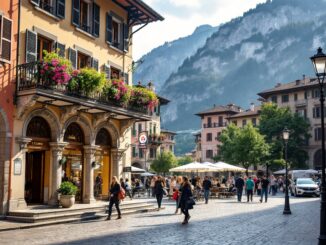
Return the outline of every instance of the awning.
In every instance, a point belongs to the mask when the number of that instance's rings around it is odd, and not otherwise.
[[[193,162],[191,163],[177,167],[170,169],[169,172],[208,172],[213,169],[212,168],[212,167],[196,162]]]

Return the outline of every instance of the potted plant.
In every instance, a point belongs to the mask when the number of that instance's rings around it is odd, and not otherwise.
[[[121,80],[114,79],[109,81],[108,81],[104,88],[104,89],[103,93],[106,95],[108,100],[113,101],[124,107],[127,107],[128,104],[130,99],[130,87]]]
[[[75,202],[75,196],[77,191],[77,187],[72,183],[68,181],[63,181],[65,182],[62,182],[59,189],[58,188],[58,193],[60,193],[60,204],[61,204],[63,208],[68,208],[72,206]]]
[[[132,106],[138,107],[141,108],[148,109],[151,111],[153,111],[156,105],[157,107],[158,103],[158,99],[154,91],[151,90],[147,88],[139,86],[134,86],[136,87],[132,87],[131,96],[130,102]]]

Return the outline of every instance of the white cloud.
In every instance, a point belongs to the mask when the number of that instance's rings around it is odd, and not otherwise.
[[[163,16],[166,20],[159,22],[151,23],[143,29],[136,33],[134,37],[133,54],[134,59],[138,59],[144,54],[167,41],[171,41],[178,38],[191,34],[198,25],[209,24],[213,26],[217,26],[230,20],[235,17],[240,16],[246,11],[256,6],[256,4],[265,2],[267,0],[163,0],[143,0],[149,5]]]

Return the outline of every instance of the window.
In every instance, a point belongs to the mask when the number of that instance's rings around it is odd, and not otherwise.
[[[43,59],[44,51],[51,52],[52,50],[52,45],[53,41],[41,36],[38,36],[37,41],[37,58],[38,60],[42,60]]]
[[[297,101],[298,100],[298,96],[295,92],[294,97],[294,101]]]
[[[143,149],[139,149],[139,158],[144,158]]]
[[[138,125],[138,133],[141,133],[142,131],[142,124],[140,122]]]
[[[173,146],[171,145],[169,146],[170,152],[173,152]]]
[[[99,35],[100,21],[100,8],[97,4],[84,0],[73,0],[72,9],[72,24],[84,31],[96,37],[100,36]]]
[[[283,95],[282,96],[282,103],[286,103],[289,102],[289,95],[287,94]]]
[[[274,103],[277,103],[277,96],[275,95],[271,97],[271,101]]]
[[[219,141],[221,134],[221,132],[218,132],[217,135],[216,140]]]
[[[308,99],[309,95],[309,91],[305,91],[304,96],[305,99]]]
[[[136,157],[136,147],[132,147],[132,157]]]
[[[242,119],[242,124],[243,128],[247,123],[247,120],[245,119],[243,121]]]
[[[115,20],[112,20],[112,30],[113,44],[114,46],[118,46],[120,42],[120,26],[121,24]]]
[[[313,90],[312,91],[312,98],[319,98],[320,96],[320,90],[319,89],[315,89]]]
[[[207,133],[206,137],[207,135],[206,140],[208,141],[212,141],[212,133]]]
[[[89,67],[90,65],[90,63],[91,57],[80,52],[78,52],[77,55],[77,69],[86,68],[84,67]]]
[[[256,119],[257,118],[252,118],[251,122],[252,120],[252,125],[255,126],[256,126],[256,122],[257,124]]]
[[[219,127],[222,127],[223,125],[223,117],[221,116],[220,115],[218,119],[219,123]]]
[[[236,126],[237,126],[237,121],[236,120],[234,121],[231,122]]]
[[[208,117],[207,120],[207,126],[208,128],[212,127],[211,117]]]
[[[10,63],[11,59],[11,50],[12,30],[12,20],[0,15],[0,60],[5,62]]]
[[[113,79],[119,79],[120,77],[120,70],[116,68],[112,67],[111,68],[111,76],[110,74],[112,80]]]
[[[313,118],[320,118],[320,107],[314,107],[313,110]]]
[[[32,4],[33,4],[43,10],[59,18],[64,19],[65,17],[65,0],[31,0]]]
[[[120,49],[122,51],[128,51],[129,45],[129,27],[127,24],[123,23],[123,18],[122,18],[115,14],[111,12],[112,13],[107,13],[106,20],[106,41],[111,45],[116,48]]]
[[[315,138],[314,136],[315,140],[316,141],[320,141],[322,137],[321,136],[321,128],[315,128],[314,131],[315,136],[314,134]]]
[[[306,109],[298,109],[300,110],[296,110],[296,113],[300,116],[304,118],[308,117],[307,116]]]
[[[213,150],[206,150],[206,158],[208,159],[212,159],[213,157]]]
[[[154,149],[152,148],[150,148],[150,158],[154,158]]]
[[[132,130],[132,136],[136,136],[137,134],[136,128],[136,124],[134,122]]]

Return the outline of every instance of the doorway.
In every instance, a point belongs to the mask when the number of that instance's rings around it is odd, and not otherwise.
[[[44,185],[44,165],[45,151],[34,151],[36,152],[32,152],[26,153],[26,160],[25,183],[25,201],[29,204],[38,204],[43,203]]]

